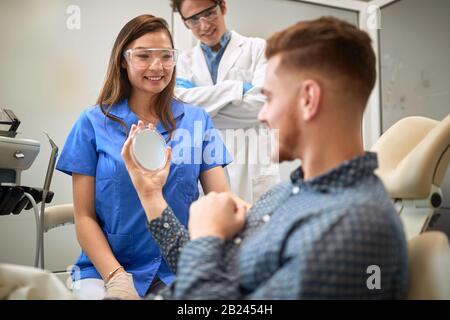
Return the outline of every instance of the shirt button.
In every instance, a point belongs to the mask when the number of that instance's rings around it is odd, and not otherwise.
[[[298,194],[300,192],[300,188],[298,186],[294,186],[296,187],[293,187],[292,192],[294,194]]]
[[[234,244],[239,245],[242,241],[243,240],[239,237],[236,237],[234,240]]]
[[[164,300],[162,296],[160,295],[156,295],[154,298],[154,300]]]
[[[167,229],[171,228],[170,227],[169,222],[168,224],[167,222],[163,224],[163,227]]]
[[[270,219],[271,218],[270,215],[267,215],[263,216],[262,220],[265,222],[268,222]]]

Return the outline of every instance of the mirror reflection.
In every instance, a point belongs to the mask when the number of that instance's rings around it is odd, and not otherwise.
[[[144,170],[155,171],[161,169],[165,166],[167,160],[166,151],[166,143],[163,137],[159,133],[154,130],[149,128],[146,128],[137,132],[133,139],[133,155],[136,161]]]

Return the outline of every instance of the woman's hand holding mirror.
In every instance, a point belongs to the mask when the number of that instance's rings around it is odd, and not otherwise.
[[[139,121],[138,125],[133,124],[128,137],[122,149],[122,156],[129,174],[141,200],[147,199],[155,195],[161,195],[163,186],[165,185],[170,169],[171,149],[166,144],[162,136],[151,127],[144,125],[142,121]]]

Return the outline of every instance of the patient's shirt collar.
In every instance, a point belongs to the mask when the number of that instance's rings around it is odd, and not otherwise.
[[[326,192],[332,189],[337,189],[350,187],[370,176],[373,175],[375,169],[377,169],[378,165],[377,154],[370,152],[366,152],[364,156],[361,156],[345,162],[325,173],[309,180],[303,180],[304,174],[301,166],[291,173],[290,177],[292,184],[314,189],[321,192]]]

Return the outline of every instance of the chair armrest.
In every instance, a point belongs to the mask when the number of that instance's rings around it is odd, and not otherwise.
[[[59,226],[67,224],[74,224],[74,217],[73,204],[64,204],[62,205],[57,205],[46,208],[44,214],[44,232],[48,231]]]

